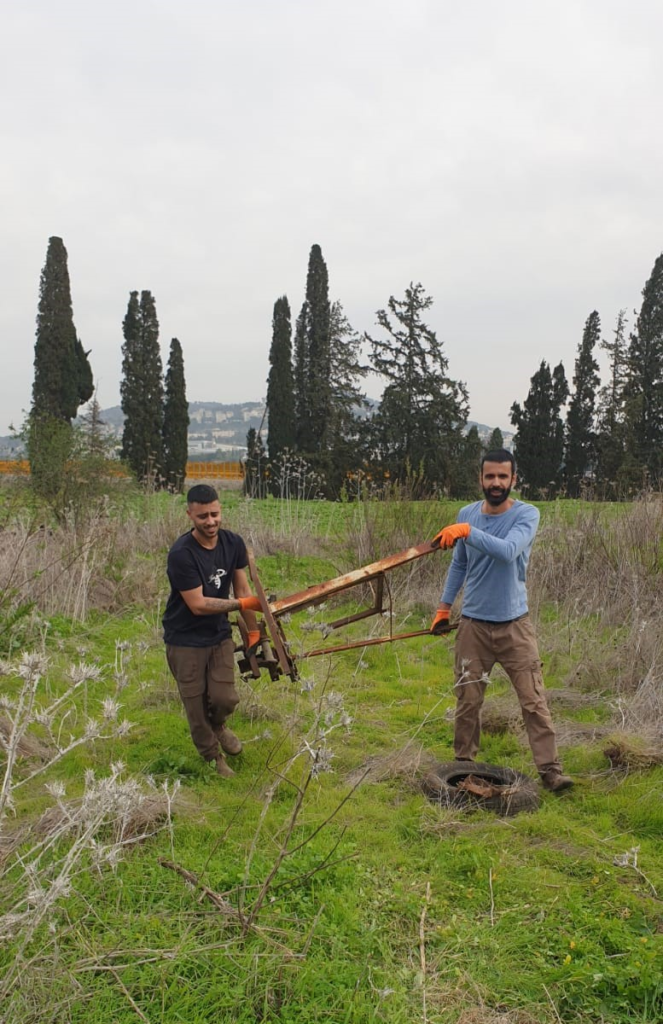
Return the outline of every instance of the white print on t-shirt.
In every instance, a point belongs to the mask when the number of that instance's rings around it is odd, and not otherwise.
[[[214,585],[216,589],[220,589],[222,580],[227,574],[226,570],[218,567],[214,573],[210,575],[207,582]]]

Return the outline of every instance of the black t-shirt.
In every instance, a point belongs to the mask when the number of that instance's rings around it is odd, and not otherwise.
[[[214,646],[231,635],[231,628],[226,614],[217,614],[197,616],[192,613],[181,596],[181,592],[195,589],[202,585],[204,596],[228,599],[234,572],[247,566],[248,560],[245,544],[240,536],[222,528],[219,532],[216,546],[212,549],[203,548],[194,538],[192,531],[180,536],[169,551],[167,573],[172,588],[163,618],[164,638],[166,644],[189,647],[205,647]]]

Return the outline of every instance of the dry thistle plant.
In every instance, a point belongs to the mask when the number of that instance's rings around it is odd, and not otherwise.
[[[74,698],[77,693],[100,678],[101,670],[98,666],[82,663],[70,667],[68,684],[61,695],[44,700],[39,698],[39,686],[48,667],[48,659],[39,652],[24,652],[17,663],[0,662],[0,672],[6,676],[13,676],[21,682],[16,696],[4,694],[0,698],[0,706],[5,722],[5,728],[0,730],[0,746],[6,758],[0,794],[0,828],[6,814],[14,809],[14,793],[21,787],[47,771],[71,751],[84,744],[98,740],[126,736],[132,725],[125,719],[119,720],[120,704],[112,698],[104,698],[100,703],[98,718],[87,717],[77,732],[68,732],[76,718]],[[26,736],[35,726],[39,729],[41,742],[39,763],[29,768],[26,774],[18,774],[18,764]]]
[[[50,780],[45,787],[54,802],[37,821],[12,825],[11,816],[17,809],[17,795],[21,788],[52,768],[75,748],[101,740],[126,736],[131,724],[120,717],[121,704],[109,696],[98,701],[98,716],[77,721],[74,699],[101,676],[101,668],[83,663],[71,666],[64,690],[59,696],[43,696],[41,685],[48,670],[48,660],[42,653],[25,653],[16,663],[1,663],[2,673],[18,683],[15,694],[0,699],[3,714],[0,747],[4,755],[4,771],[0,793],[0,846],[5,882],[0,889],[0,940],[13,942],[13,964],[0,984],[0,999],[10,999],[14,990],[25,985],[30,972],[46,961],[58,936],[58,908],[75,890],[77,878],[84,872],[114,870],[126,849],[167,827],[172,838],[172,809],[181,783],[164,782],[159,788],[153,780],[123,779],[124,766],[120,761],[112,765],[109,777],[97,778],[92,770],[85,773],[83,793],[68,800],[63,782]],[[38,932],[40,953],[36,956],[28,948]],[[34,729],[40,733],[38,742],[28,743]],[[83,703],[92,703],[89,694]]]

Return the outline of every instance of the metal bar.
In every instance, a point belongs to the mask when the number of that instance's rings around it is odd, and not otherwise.
[[[448,634],[458,628],[458,624],[451,624],[448,631],[442,634],[431,634],[429,630],[424,630],[387,636],[383,637],[355,641],[345,645],[338,645],[322,649],[315,649],[297,654],[299,660],[317,656],[336,653],[357,648],[377,645],[422,636],[440,637]]]
[[[281,670],[285,675],[289,675],[295,681],[298,677],[296,666],[293,658],[288,654],[287,643],[280,624],[275,617],[260,580],[252,549],[247,547],[248,562],[250,575],[257,595],[261,603],[261,609],[267,624],[272,643],[276,653]]]
[[[369,608],[361,612],[335,620],[326,624],[328,629],[333,630],[368,617],[378,614],[383,611],[383,594],[384,576],[377,577],[377,584],[374,604]]]

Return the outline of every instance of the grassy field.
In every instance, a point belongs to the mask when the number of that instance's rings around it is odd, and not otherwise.
[[[5,493],[2,500],[0,638],[4,652],[0,722],[5,764],[0,807],[0,963],[0,1022],[203,1023],[207,1022],[513,1024],[660,1022],[663,1018],[663,631],[662,622],[663,510],[660,499],[610,508],[559,502],[545,507],[531,571],[531,599],[566,770],[578,780],[575,789],[559,798],[543,792],[538,810],[508,818],[439,807],[421,794],[421,778],[432,762],[452,760],[452,639],[428,637],[301,661],[301,680],[245,680],[234,727],[245,743],[234,780],[221,780],[196,756],[160,641],[160,617],[167,592],[164,569],[167,546],[185,527],[182,500],[161,495],[124,497],[122,507],[101,507],[82,522],[54,527]],[[246,501],[233,492],[224,498],[226,523],[253,544],[265,589],[281,597],[426,539],[455,517],[457,504]],[[392,575],[392,621],[399,632],[428,626],[450,556],[438,553]],[[489,688],[481,757],[535,775],[508,683],[497,671]],[[295,616],[285,627],[296,651],[318,644],[337,606]],[[355,638],[386,631],[383,619],[352,628]]]

